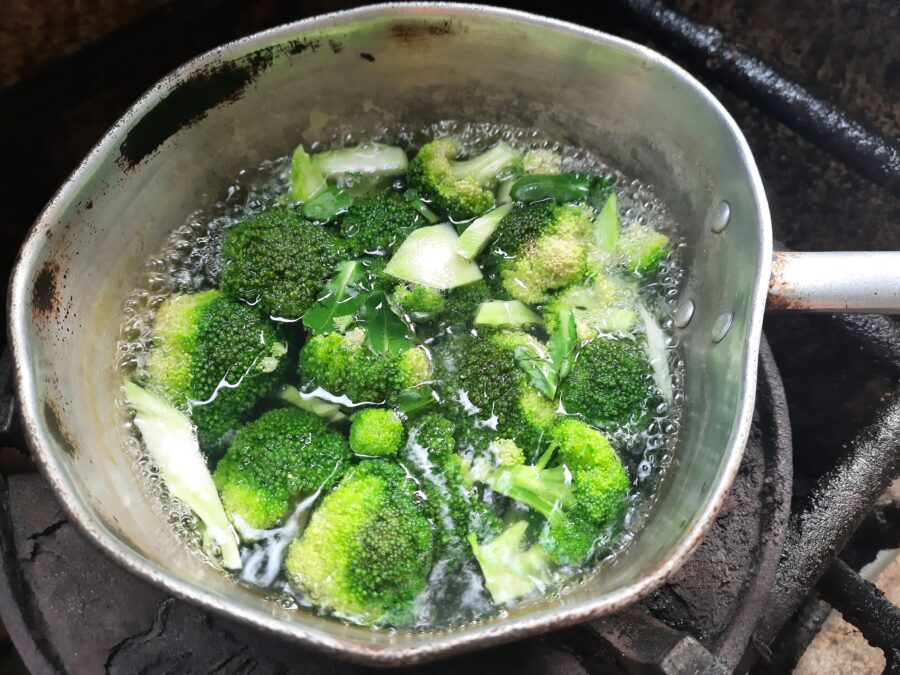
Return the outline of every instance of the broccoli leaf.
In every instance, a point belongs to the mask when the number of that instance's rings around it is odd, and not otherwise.
[[[514,351],[514,357],[518,367],[529,377],[531,385],[550,400],[554,400],[560,384],[570,371],[577,342],[576,324],[573,312],[567,308],[559,309],[556,327],[550,340],[548,356],[540,354],[536,348],[530,345],[518,345]]]
[[[577,338],[576,323],[574,314],[569,308],[563,308],[559,310],[555,329],[549,341],[549,350],[551,359],[557,372],[557,379],[560,383],[568,374],[572,364]]]
[[[604,178],[598,175],[583,173],[565,173],[561,174],[538,174],[522,176],[511,187],[511,195],[514,200],[526,203],[531,203],[548,199],[552,199],[561,203],[586,201],[596,208],[602,208],[612,191],[610,183]]]
[[[408,349],[411,345],[406,324],[392,310],[386,296],[383,292],[374,292],[368,296],[362,306],[361,319],[365,323],[366,333],[364,343],[375,355],[386,354],[398,354]]]
[[[305,327],[317,333],[326,332],[334,330],[334,319],[352,315],[363,305],[368,295],[358,287],[358,283],[363,277],[366,271],[360,261],[345,261],[337,265],[337,273],[326,286],[328,293],[303,315],[303,323]]]
[[[437,395],[431,387],[427,385],[420,385],[402,390],[389,400],[389,404],[393,407],[409,416],[414,416],[438,403]]]
[[[339,215],[347,211],[353,202],[353,197],[344,190],[337,187],[330,187],[303,204],[303,214],[307,219],[323,223],[330,222]]]

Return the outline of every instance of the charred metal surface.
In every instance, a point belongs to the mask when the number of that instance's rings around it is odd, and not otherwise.
[[[878,415],[875,423],[861,432],[847,454],[834,470],[821,479],[802,509],[792,516],[790,529],[772,596],[775,600],[755,633],[755,641],[767,645],[796,610],[835,556],[843,549],[860,523],[889,485],[900,473],[900,399],[896,399]]]
[[[827,568],[819,582],[818,586],[821,597],[840,612],[844,618],[858,628],[869,643],[883,651],[887,662],[885,673],[900,673],[900,610],[886,599],[882,591],[862,577],[845,563],[836,559]]]
[[[34,311],[42,316],[47,317],[55,313],[58,309],[60,300],[58,296],[58,277],[60,269],[58,263],[51,261],[47,261],[41,267],[34,281],[31,300]]]
[[[390,37],[398,43],[411,46],[420,46],[425,44],[429,39],[453,34],[455,29],[451,22],[446,20],[438,23],[430,22],[399,22],[390,27]]]
[[[863,175],[900,196],[900,150],[884,137],[868,130],[837,107],[815,97],[803,86],[784,77],[764,61],[749,54],[739,46],[728,41],[720,31],[693,21],[655,0],[615,0],[615,4],[629,12],[642,31],[648,32],[691,62],[693,66],[713,76],[802,136],[824,148]]]
[[[68,454],[73,455],[77,454],[77,449],[64,425],[56,403],[49,401],[45,401],[43,409],[47,428],[54,438]]]
[[[843,315],[835,317],[835,323],[850,336],[858,340],[865,349],[885,367],[890,369],[896,374],[900,374],[900,326],[892,319],[882,315],[861,315]]]
[[[868,563],[872,562],[880,551],[885,550],[900,548],[900,503],[893,502],[877,507],[863,520],[853,537],[852,545],[842,552],[841,557],[852,569],[859,570]]]

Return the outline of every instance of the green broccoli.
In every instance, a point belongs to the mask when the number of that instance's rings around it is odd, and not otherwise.
[[[580,341],[593,340],[599,333],[630,334],[637,321],[638,315],[634,308],[636,297],[636,291],[627,285],[598,273],[593,278],[581,285],[573,285],[556,294],[543,305],[544,321],[548,331],[552,332],[555,327],[555,322],[560,310],[567,309],[572,311],[576,321],[577,336]]]
[[[627,270],[632,273],[644,277],[655,274],[663,261],[669,255],[669,238],[664,234],[644,225],[633,223],[623,229],[618,241],[618,251]]]
[[[433,539],[430,523],[415,504],[417,486],[399,466],[381,458],[361,461],[322,502],[314,512],[303,535],[291,544],[283,567],[288,580],[318,606],[360,623],[373,624],[400,619],[408,611],[413,600],[426,586],[433,559]]]
[[[445,296],[440,290],[419,284],[401,283],[396,286],[391,294],[391,298],[409,319],[415,323],[428,323],[436,319],[443,313],[445,306]]]
[[[372,354],[363,344],[365,329],[357,328],[345,334],[322,334],[312,337],[301,350],[299,366],[301,378],[307,388],[320,387],[333,396],[346,396],[354,403],[379,403],[403,389],[421,384],[431,379],[432,369],[427,353],[419,347],[413,347],[398,355],[385,354],[379,355]]]
[[[526,549],[523,544],[528,525],[527,521],[522,520],[513,524],[486,544],[479,544],[476,533],[469,533],[468,540],[485,578],[485,584],[495,603],[506,604],[536,591],[543,592],[553,579],[553,564],[546,552],[537,543]]]
[[[294,211],[283,208],[273,208],[233,225],[225,232],[222,256],[221,288],[224,292],[234,298],[257,304],[261,310],[272,317],[290,320],[298,319],[315,303],[322,288],[334,271],[335,266],[345,255],[341,245],[323,226],[304,221]]]
[[[563,564],[578,564],[588,557],[603,529],[615,524],[623,510],[629,487],[628,475],[620,459],[603,434],[575,419],[567,418],[555,424],[548,434],[549,448],[535,465],[500,466],[483,480],[494,490],[526,505],[548,520],[540,544],[554,561]],[[555,466],[547,467],[555,450],[557,457]]]
[[[591,212],[588,207],[573,205],[558,206],[551,202],[543,201],[528,205],[517,204],[500,223],[492,249],[493,255],[487,262],[489,269],[497,269],[504,290],[513,297],[526,303],[532,304],[544,302],[551,292],[581,281],[588,273],[589,238],[592,232]]]
[[[219,291],[212,290],[200,293],[171,295],[159,308],[154,323],[155,343],[147,361],[147,380],[179,406],[189,407],[201,446],[208,449],[216,447],[224,435],[237,426],[245,413],[272,390],[282,374],[287,346],[280,330],[260,317],[251,307],[228,298]]]
[[[342,235],[346,238],[347,249],[353,255],[361,255],[365,253],[382,255],[403,241],[412,230],[427,223],[424,217],[399,193],[388,191],[370,193],[355,200],[342,219],[340,227]]]
[[[561,167],[562,159],[560,154],[551,150],[539,148],[530,150],[525,153],[522,163],[522,167],[523,173],[528,174],[553,175],[561,173]]]
[[[472,325],[477,312],[482,303],[492,298],[492,291],[484,279],[450,290],[447,294],[445,300],[443,318],[448,324],[466,326]]]
[[[581,347],[567,379],[563,385],[562,402],[568,413],[578,414],[591,424],[613,430],[630,424],[645,425],[655,406],[657,397],[652,369],[645,350],[639,341],[628,338],[599,337]]]
[[[361,410],[354,418],[351,425],[349,439],[351,449],[358,455],[365,456],[391,457],[396,455],[404,441],[405,435],[403,424],[398,415],[393,410],[374,408]]]
[[[421,506],[424,512],[435,527],[435,545],[436,559],[443,559],[455,564],[469,554],[464,539],[469,532],[489,534],[499,530],[499,521],[479,498],[466,472],[463,460],[455,451],[455,437],[456,425],[441,415],[435,413],[424,416],[412,429],[403,455],[404,465],[409,467],[417,477],[425,497]]]
[[[522,345],[536,345],[537,341],[526,333],[514,331],[483,332],[478,338],[468,334],[451,336],[436,349],[435,363],[440,375],[439,379],[444,389],[444,397],[456,411],[457,418],[465,421],[465,429],[471,436],[462,440],[486,449],[487,444],[482,441],[491,434],[515,440],[526,452],[533,452],[539,445],[542,434],[555,420],[556,408],[553,402],[543,397],[527,380],[515,362],[515,348]],[[472,415],[479,421],[473,425]]]
[[[481,155],[464,161],[455,160],[460,151],[460,144],[455,138],[445,137],[428,143],[422,147],[409,165],[407,176],[410,183],[421,195],[430,200],[433,206],[457,221],[467,220],[487,211],[494,206],[494,195],[489,186],[498,175],[520,161],[521,157],[518,152],[505,143],[500,143]]]
[[[240,429],[216,469],[214,479],[226,510],[236,522],[245,524],[254,529],[266,529],[277,523],[285,514],[292,500],[301,496],[309,496],[320,490],[327,490],[339,480],[348,467],[351,455],[346,439],[316,415],[296,408],[279,408],[268,412]]]

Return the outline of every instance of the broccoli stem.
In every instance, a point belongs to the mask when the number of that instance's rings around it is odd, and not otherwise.
[[[388,177],[400,175],[406,172],[408,161],[405,153],[401,148],[378,143],[373,143],[351,147],[336,149],[320,153],[313,156],[311,161],[318,170],[324,174],[327,179],[333,180],[348,175],[362,175],[372,177]]]
[[[466,260],[472,260],[484,250],[500,223],[512,208],[512,203],[506,203],[490,211],[472,222],[460,235],[456,251]]]
[[[327,185],[323,173],[312,161],[302,144],[299,144],[293,153],[291,165],[291,187],[293,196],[299,201],[306,201],[317,195],[326,189]]]
[[[452,173],[457,180],[461,180],[465,178],[473,178],[480,186],[493,179],[504,169],[516,162],[520,158],[520,154],[506,143],[500,143],[494,147],[478,156],[467,160],[455,161],[450,161],[450,168]]]
[[[527,527],[527,521],[519,521],[509,527],[489,543],[479,545],[475,533],[469,533],[468,540],[485,578],[485,585],[496,603],[503,604],[513,601],[536,590],[543,591],[553,578],[552,564],[547,555],[537,545],[525,550],[523,545]]]
[[[291,404],[302,410],[312,413],[322,418],[326,421],[333,424],[341,422],[347,419],[347,416],[341,411],[341,407],[337,404],[327,402],[315,397],[310,396],[304,397],[297,388],[290,385],[284,385],[276,397],[281,400]]]
[[[611,253],[615,252],[619,238],[619,230],[617,204],[617,198],[615,192],[612,192],[607,199],[600,212],[594,220],[594,233],[595,243],[600,250]]]
[[[612,192],[611,184],[601,176],[584,173],[567,173],[551,175],[527,175],[520,178],[512,185],[511,197],[518,202],[530,203],[550,199],[562,203],[584,201],[599,209],[603,207]]]
[[[238,569],[242,567],[236,536],[228,520],[209,471],[200,451],[193,426],[189,418],[174,407],[165,399],[126,379],[124,386],[128,404],[135,412],[134,422],[140,432],[147,450],[157,465],[168,489],[173,496],[188,505],[205,525],[204,540],[215,544],[220,551],[224,566],[233,569]]]
[[[487,477],[487,483],[493,490],[522,503],[533,509],[548,519],[552,518],[554,513],[573,506],[573,495],[568,470],[565,465],[543,470],[539,466],[519,465],[511,467],[502,467]]]
[[[532,324],[543,325],[543,319],[519,300],[507,301],[493,300],[481,303],[474,321],[476,325],[500,326],[517,327]]]

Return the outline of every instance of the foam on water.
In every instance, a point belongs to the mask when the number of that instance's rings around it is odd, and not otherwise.
[[[656,196],[652,187],[615,169],[589,151],[552,141],[539,131],[488,124],[461,125],[454,122],[442,122],[423,128],[379,129],[365,134],[337,129],[333,135],[307,147],[311,152],[374,140],[415,148],[433,137],[451,134],[461,139],[464,148],[472,153],[504,140],[519,148],[547,148],[563,155],[563,170],[589,171],[606,177],[616,188],[621,221],[643,223],[667,234],[678,245],[653,282],[641,284],[640,296],[649,314],[657,320],[659,329],[646,337],[660,349],[671,380],[671,403],[656,410],[649,428],[639,433],[619,432],[610,437],[629,469],[634,488],[625,519],[625,529],[615,537],[603,532],[597,542],[604,551],[597,565],[613,562],[638,534],[651,509],[676,445],[682,401],[683,362],[679,357],[672,319],[682,274],[677,226],[666,206]],[[229,226],[272,205],[288,188],[290,157],[281,157],[241,171],[219,199],[199,194],[196,202],[212,204],[190,214],[172,234],[159,254],[147,261],[143,284],[126,297],[116,359],[122,375],[144,375],[148,355],[154,344],[153,321],[160,304],[173,292],[195,292],[216,286],[219,277],[222,234]],[[468,562],[453,570],[440,560],[430,573],[429,586],[416,601],[407,629],[426,631],[462,625],[506,612],[491,603],[476,565]],[[287,544],[303,528],[313,502],[305,500],[280,527],[249,537],[255,541],[241,548],[246,570],[235,580],[255,588],[282,607],[316,610],[283,579],[280,569]],[[143,448],[123,400],[119,400],[119,412],[128,432],[126,448],[151,500],[170,523],[175,534],[202,559],[206,560],[196,519],[187,507],[171,499],[158,471]],[[555,594],[590,575],[590,569],[576,570],[549,594]],[[423,336],[427,346],[442,335]]]

